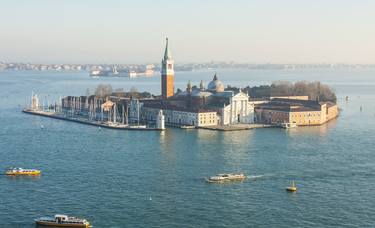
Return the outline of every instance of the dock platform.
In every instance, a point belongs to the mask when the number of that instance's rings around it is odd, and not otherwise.
[[[233,131],[250,130],[260,128],[272,128],[279,127],[274,125],[260,124],[236,124],[234,125],[226,125],[222,126],[220,125],[212,126],[198,127],[201,129],[213,130],[220,131]]]
[[[35,115],[52,118],[62,120],[74,122],[89,125],[106,128],[111,129],[122,130],[153,131],[163,131],[164,129],[145,127],[147,128],[137,127],[139,126],[126,125],[117,124],[119,125],[112,124],[110,126],[109,124],[105,122],[95,121],[91,121],[84,118],[74,117],[70,117],[54,113],[55,112],[48,112],[37,110],[24,109],[22,112],[28,114]]]

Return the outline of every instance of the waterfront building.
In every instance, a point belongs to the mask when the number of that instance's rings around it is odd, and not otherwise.
[[[256,122],[263,123],[280,125],[285,124],[290,124],[298,126],[320,125],[325,123],[337,117],[338,115],[338,107],[336,103],[330,102],[321,102],[309,100],[286,99],[282,98],[273,98],[270,102],[261,104],[255,107],[255,118]]]
[[[173,96],[174,94],[174,61],[173,61],[171,53],[169,49],[168,42],[168,38],[166,38],[166,46],[164,56],[161,63],[161,86],[162,98],[166,99]]]
[[[212,110],[195,109],[191,109],[179,107],[168,105],[145,103],[142,108],[142,118],[149,122],[157,121],[161,109],[164,115],[164,119],[166,124],[176,126],[189,125],[198,127],[211,126],[217,126],[218,122],[217,112]]]

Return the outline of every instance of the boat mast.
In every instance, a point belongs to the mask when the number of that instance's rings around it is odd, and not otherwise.
[[[104,116],[103,112],[103,108],[101,104],[101,120],[103,123]]]
[[[128,118],[128,105],[126,108],[126,125],[130,124],[129,123]]]
[[[33,106],[34,101],[33,103],[34,99],[34,95],[32,90],[31,99],[30,109],[31,108],[33,108],[34,104]]]
[[[46,100],[47,98],[47,113],[49,110],[49,96],[48,94]]]
[[[139,125],[139,120],[140,116],[139,109],[139,101],[137,98],[137,115],[138,127]]]
[[[44,106],[44,98],[42,101],[42,111],[45,111]]]
[[[114,103],[113,108],[113,123],[116,123],[116,112],[117,106],[116,108],[116,103]]]
[[[125,114],[124,111],[124,105],[122,105],[122,124],[124,125]]]

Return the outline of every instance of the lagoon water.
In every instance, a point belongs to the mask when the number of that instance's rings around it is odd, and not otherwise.
[[[63,95],[85,95],[87,87],[92,91],[100,83],[110,83],[113,87],[128,90],[133,86],[139,89],[159,93],[159,77],[131,79],[127,78],[89,78],[86,73],[48,72],[0,72],[0,169],[15,166],[41,169],[43,173],[40,178],[11,178],[0,174],[0,227],[34,227],[33,218],[61,213],[87,218],[96,227],[325,227],[375,227],[375,71],[354,70],[350,71],[333,71],[223,70],[218,72],[219,80],[234,86],[258,85],[278,80],[319,80],[330,85],[336,90],[341,111],[339,118],[323,126],[291,129],[263,129],[235,132],[219,132],[204,130],[184,130],[169,128],[164,132],[116,131],[24,114],[20,110],[28,105],[32,90],[51,100]],[[241,171],[251,176],[246,182],[220,185],[206,183],[202,178],[219,173]],[[202,78],[208,83],[214,72],[208,71],[176,73],[176,88],[184,88],[189,79],[197,85]],[[295,180],[299,190],[295,195],[285,191],[291,180]],[[350,97],[347,103],[344,99],[345,95]]]

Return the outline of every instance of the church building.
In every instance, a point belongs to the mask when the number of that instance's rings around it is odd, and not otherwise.
[[[230,125],[242,123],[254,123],[254,104],[250,100],[248,94],[241,91],[236,93],[233,91],[226,91],[225,86],[218,78],[216,72],[212,80],[208,84],[207,88],[204,88],[204,84],[201,80],[199,87],[194,86],[194,89],[190,81],[188,82],[186,90],[174,96],[178,97],[183,100],[190,100],[190,104],[194,107],[206,110],[216,110],[218,117],[218,125]]]
[[[220,81],[215,73],[212,80],[208,84],[206,89],[202,80],[199,87],[192,85],[189,80],[186,90],[175,94],[174,91],[174,70],[173,66],[174,62],[168,44],[168,39],[167,37],[164,55],[161,64],[161,90],[162,94],[161,99],[151,100],[143,100],[142,104],[135,106],[141,109],[142,117],[148,121],[155,121],[161,109],[165,117],[165,123],[169,125],[192,125],[198,127],[221,125],[229,125],[243,123],[252,123],[254,119],[253,113],[254,111],[254,105],[249,102],[249,97],[247,93],[230,91],[226,91],[224,84]]]

